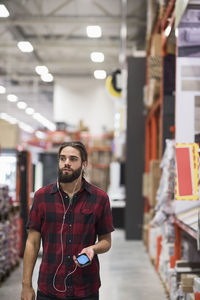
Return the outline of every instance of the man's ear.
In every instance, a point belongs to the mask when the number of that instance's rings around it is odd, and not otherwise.
[[[82,164],[82,170],[86,170],[85,169],[87,166],[87,162],[85,160]]]

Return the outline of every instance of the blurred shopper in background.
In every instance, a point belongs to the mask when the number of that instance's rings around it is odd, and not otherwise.
[[[66,142],[61,145],[58,154],[58,180],[38,190],[35,194],[27,226],[29,230],[24,256],[23,274],[21,300],[35,300],[35,292],[32,286],[32,274],[40,247],[40,243],[42,239],[43,252],[38,281],[37,300],[58,299],[74,299],[95,300],[99,299],[100,278],[99,271],[99,261],[97,255],[108,251],[111,246],[111,233],[113,230],[112,219],[109,200],[107,194],[97,187],[87,182],[84,177],[84,171],[87,166],[88,160],[87,152],[85,147],[80,141],[75,142]],[[77,260],[77,256],[83,253],[87,255],[83,258],[90,260],[85,266],[80,264]]]

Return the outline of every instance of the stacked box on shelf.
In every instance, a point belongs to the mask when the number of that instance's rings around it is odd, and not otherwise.
[[[90,181],[97,186],[105,191],[107,191],[109,184],[109,170],[111,159],[112,154],[111,152],[110,141],[106,140],[101,141],[95,140],[94,140],[89,148],[89,161],[90,169],[89,167],[90,173]]]
[[[156,228],[150,227],[149,234],[148,239],[149,237],[149,255],[151,260],[154,265],[156,265],[157,251],[157,240],[160,235],[161,237],[161,228],[159,227],[154,227]]]
[[[17,125],[11,124],[10,123],[6,121],[1,119],[0,122],[1,129],[0,134],[0,144],[2,149],[5,148],[10,149],[16,148],[19,143],[19,139],[20,135],[19,132],[19,128]]]
[[[170,267],[170,259],[174,254],[174,243],[170,243],[163,240],[162,243],[162,248],[159,261],[159,272],[162,279],[166,284],[168,280],[168,274]]]
[[[161,174],[160,161],[161,160],[154,160],[150,161],[150,167],[149,178],[148,182],[149,186],[148,191],[149,189],[149,202],[151,207],[154,207],[156,204],[156,196],[157,190],[159,186]]]
[[[100,168],[93,166],[91,170],[91,181],[92,183],[105,191],[107,191],[107,190],[109,183],[109,168]]]
[[[142,194],[144,197],[148,197],[150,206],[153,207],[155,207],[156,203],[156,196],[157,190],[159,186],[161,175],[160,160],[151,160],[150,163],[150,169],[149,173],[144,173],[143,175],[143,179]]]
[[[149,224],[153,217],[154,213],[154,211],[152,210],[148,211],[150,212],[145,212],[143,216],[143,225],[142,238],[145,246],[148,247],[149,229]]]
[[[147,23],[146,27],[147,37],[147,41],[149,40],[152,34],[153,28],[156,20],[158,7],[158,3],[157,0],[148,0],[147,3]]]
[[[9,196],[9,191],[7,185],[2,185],[1,183],[0,188],[0,280],[9,274],[10,270],[18,263],[19,259],[19,226],[18,222],[19,216],[16,214],[11,213],[11,200]]]
[[[195,297],[195,300],[200,300],[200,277],[196,277],[195,279],[194,277],[193,289]]]
[[[10,236],[9,240],[10,258],[10,264],[11,268],[16,265],[19,261],[19,214],[17,211],[17,213],[10,215]]]
[[[8,214],[10,207],[10,198],[8,194],[8,186],[6,185],[0,184],[0,216],[1,218],[4,217]]]
[[[195,291],[194,286],[195,282],[200,275],[200,266],[199,262],[193,262],[181,260],[180,261],[176,261],[176,268],[175,266],[176,278],[177,288],[176,293],[177,297],[183,297],[179,299],[189,299],[190,295],[194,295]]]

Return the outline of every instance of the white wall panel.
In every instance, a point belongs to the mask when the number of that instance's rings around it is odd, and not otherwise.
[[[57,122],[65,122],[68,124],[78,126],[80,120],[83,120],[84,124],[89,127],[92,134],[99,134],[103,132],[103,128],[105,127],[109,130],[113,130],[114,126],[114,116],[115,104],[113,99],[111,98],[106,90],[105,81],[97,80],[89,78],[74,78],[72,79],[60,79],[56,80],[54,92],[54,120]]]

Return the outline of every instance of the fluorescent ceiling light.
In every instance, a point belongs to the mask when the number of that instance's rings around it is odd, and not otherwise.
[[[56,130],[56,126],[55,124],[51,122],[40,114],[41,113],[34,113],[33,116],[33,118],[43,125],[43,126],[47,128],[51,131],[55,131]]]
[[[27,113],[25,114],[32,115],[33,115],[34,111],[35,112],[33,108],[29,107],[27,108],[26,108],[25,112]]]
[[[0,118],[3,119],[8,122],[12,124],[18,124],[18,125],[20,128],[21,129],[29,133],[33,133],[34,131],[34,129],[29,125],[23,122],[22,122],[11,116],[6,113],[0,113]]]
[[[104,70],[95,70],[94,73],[94,77],[97,79],[105,79],[106,77],[106,71]]]
[[[46,133],[39,130],[38,129],[35,133],[35,136],[40,139],[46,139],[47,136]]]
[[[31,43],[28,41],[20,41],[19,43],[18,41],[18,45],[17,43],[19,49],[23,52],[31,52],[33,51],[33,47]]]
[[[93,62],[103,62],[104,60],[104,54],[101,52],[92,52],[90,55],[90,57]]]
[[[36,66],[35,69],[36,73],[39,75],[45,74],[49,72],[47,67],[42,65],[38,66]]]
[[[0,4],[0,17],[5,18],[9,16],[10,15],[9,12],[4,4]]]
[[[17,102],[18,101],[18,97],[16,95],[12,94],[8,94],[7,96],[7,100],[11,102]]]
[[[53,80],[53,75],[50,73],[44,73],[46,74],[42,74],[41,77],[42,81],[47,82],[52,82]]]
[[[100,38],[102,35],[102,31],[100,26],[96,25],[94,26],[87,26],[86,30],[88,37],[93,38]]]
[[[6,92],[6,88],[5,87],[0,85],[0,94],[5,94]]]
[[[170,34],[172,27],[170,25],[166,27],[168,28],[165,29],[165,35],[167,38]]]
[[[17,102],[17,107],[20,109],[24,109],[28,106],[27,105],[25,102],[21,101],[18,101],[20,102]]]
[[[0,116],[0,118],[12,124],[16,124],[17,122],[17,120],[13,117],[9,115],[6,113],[1,113]]]
[[[27,124],[23,122],[19,121],[18,120],[18,124],[20,128],[21,129],[29,133],[33,133],[34,132],[34,128]]]

